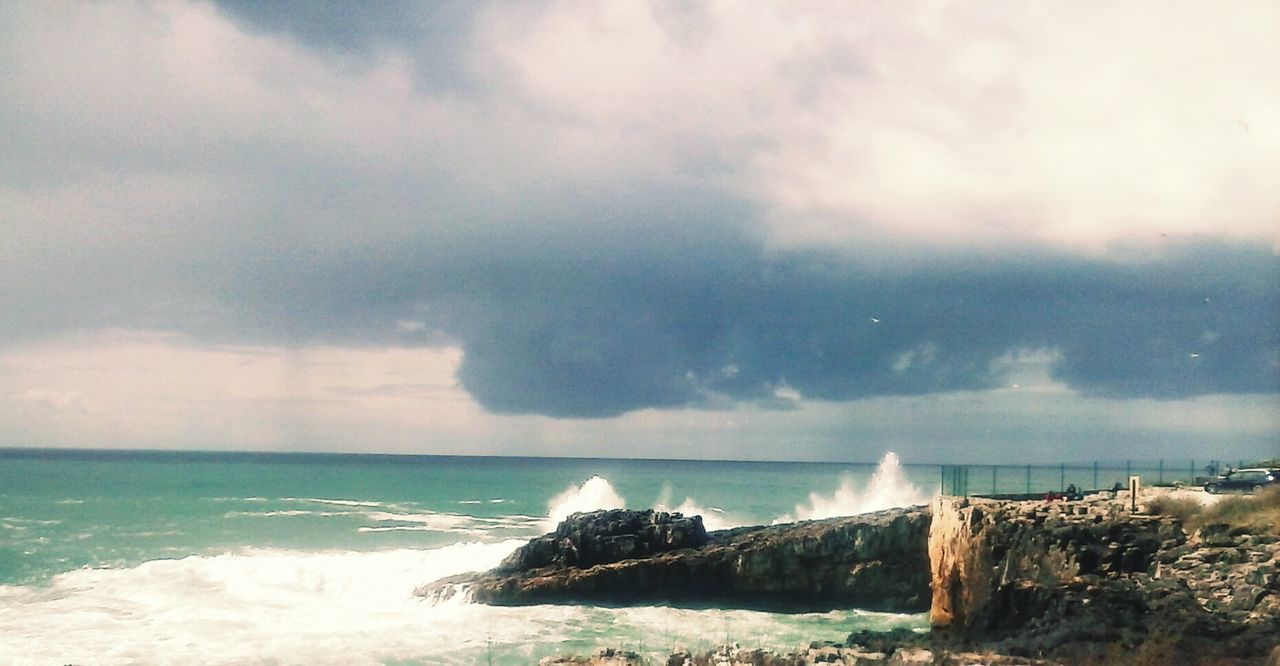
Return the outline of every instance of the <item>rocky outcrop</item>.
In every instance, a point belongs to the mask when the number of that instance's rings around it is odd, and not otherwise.
[[[1280,559],[1280,537],[1229,533],[1214,526],[1188,536],[1174,518],[1128,514],[1120,503],[1101,498],[1083,502],[1012,502],[942,497],[935,502],[929,540],[932,595],[930,615],[936,639],[975,644],[1011,654],[1054,655],[1070,662],[1098,656],[1102,650],[1169,650],[1172,655],[1195,655],[1199,658],[1263,659],[1280,640],[1280,585],[1275,572]]]
[[[500,605],[519,605],[557,602],[619,604],[666,602],[789,611],[858,608],[916,613],[929,608],[929,572],[926,543],[929,521],[927,509],[916,507],[843,518],[723,531],[699,536],[701,522],[668,513],[671,523],[661,523],[663,513],[625,511],[577,515],[560,525],[555,532],[532,542],[493,571],[447,578],[419,589],[419,595],[442,597],[463,592],[478,602]]]
[[[1188,535],[1176,519],[1131,512],[1121,501],[1099,494],[1081,501],[1061,502],[940,498],[929,508],[899,509],[853,517],[706,533],[697,518],[657,512],[614,511],[575,515],[552,532],[531,542],[493,571],[437,581],[418,593],[441,597],[464,591],[480,602],[510,605],[556,602],[621,604],[666,602],[778,610],[812,610],[849,607],[907,612],[929,610],[934,629],[929,634],[854,632],[843,645],[820,644],[789,654],[725,648],[711,653],[672,655],[669,664],[888,664],[907,663],[982,664],[1173,663],[1254,664],[1280,661],[1280,537],[1212,524]],[[636,655],[604,653],[572,663],[625,663]]]
[[[555,531],[532,540],[505,559],[495,571],[516,572],[546,567],[570,567],[583,568],[630,559],[647,557],[668,551],[699,547],[707,543],[708,537],[700,516],[685,517],[680,513],[659,512],[651,510],[631,511],[618,509],[573,514],[558,525]]]

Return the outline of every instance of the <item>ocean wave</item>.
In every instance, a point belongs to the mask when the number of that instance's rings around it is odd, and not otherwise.
[[[60,525],[64,521],[57,519],[49,519],[51,520],[26,518],[11,516],[0,517],[3,522],[21,525],[36,525],[45,526]]]
[[[579,486],[571,486],[548,502],[548,514],[544,523],[548,532],[570,515],[574,513],[604,509],[617,509],[625,507],[625,501],[615,490],[608,480],[596,474]]]
[[[498,543],[461,542],[430,550],[403,549],[365,553],[293,551],[255,548],[221,555],[150,561],[130,568],[82,569],[58,575],[48,587],[0,586],[0,635],[7,636],[0,648],[0,663],[84,663],[107,664],[144,663],[376,663],[387,654],[413,655],[450,642],[448,636],[466,631],[469,608],[433,609],[412,594],[415,587],[436,578],[495,566],[524,540],[509,540]]]
[[[300,510],[273,510],[269,511],[230,511],[223,515],[227,518],[246,517],[291,517],[308,516],[327,517],[353,515],[359,515],[361,512],[351,511],[322,511]]]
[[[210,665],[264,663],[370,666],[393,661],[455,665],[536,663],[541,656],[567,649],[589,651],[600,639],[632,646],[647,640],[651,651],[660,650],[659,639],[696,647],[709,637],[783,644],[826,638],[838,640],[854,627],[923,626],[923,617],[851,612],[785,615],[733,610],[690,610],[660,607],[610,609],[578,606],[495,607],[462,602],[433,604],[412,595],[415,587],[440,577],[493,567],[524,541],[510,540],[499,543],[463,542],[428,550],[401,549],[372,552],[312,552],[272,549],[249,549],[227,554],[152,561],[130,567],[78,570],[57,576],[49,586],[0,586],[0,664],[92,663],[105,665],[198,663]]]
[[[363,507],[380,507],[387,506],[383,502],[364,500],[336,499],[322,498],[307,498],[285,497],[280,501],[305,502],[344,506]]]
[[[925,504],[930,500],[930,496],[906,480],[899,458],[893,451],[884,454],[871,478],[865,487],[859,488],[849,476],[842,477],[840,486],[830,495],[823,495],[816,492],[809,494],[809,504],[796,506],[794,515],[786,514],[776,519],[775,523],[855,515],[897,507]]]

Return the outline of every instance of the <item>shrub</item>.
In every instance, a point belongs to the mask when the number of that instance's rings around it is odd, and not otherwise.
[[[1273,487],[1251,496],[1227,497],[1204,509],[1198,520],[1198,525],[1221,523],[1225,523],[1234,528],[1240,527],[1247,528],[1256,533],[1280,534],[1280,487]]]
[[[1189,524],[1193,519],[1201,514],[1203,507],[1198,500],[1190,498],[1175,498],[1167,496],[1160,496],[1147,503],[1146,507],[1148,513],[1173,517],[1181,521],[1185,525]]]
[[[1251,496],[1237,496],[1223,497],[1213,505],[1203,506],[1196,499],[1184,498],[1158,497],[1147,503],[1147,511],[1152,514],[1169,516],[1180,520],[1189,532],[1206,525],[1224,523],[1233,528],[1245,528],[1254,533],[1280,534],[1280,487],[1273,487]]]

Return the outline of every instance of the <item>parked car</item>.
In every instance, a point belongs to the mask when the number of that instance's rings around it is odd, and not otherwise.
[[[1205,491],[1211,493],[1236,492],[1254,492],[1273,485],[1280,485],[1280,469],[1249,468],[1231,471],[1204,485]]]

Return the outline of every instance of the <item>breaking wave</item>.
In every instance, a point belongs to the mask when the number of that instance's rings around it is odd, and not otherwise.
[[[573,513],[591,511],[601,509],[618,509],[626,507],[625,501],[615,490],[608,480],[595,474],[580,486],[572,486],[548,502],[548,515],[544,525],[547,531],[553,530],[555,526]]]
[[[797,520],[811,520],[854,515],[892,508],[928,503],[930,496],[906,480],[899,458],[893,451],[885,453],[865,488],[858,488],[850,476],[843,477],[840,486],[830,495],[822,495],[816,492],[810,493],[808,505],[796,505],[794,516],[786,514],[776,519],[774,523],[791,522]]]

